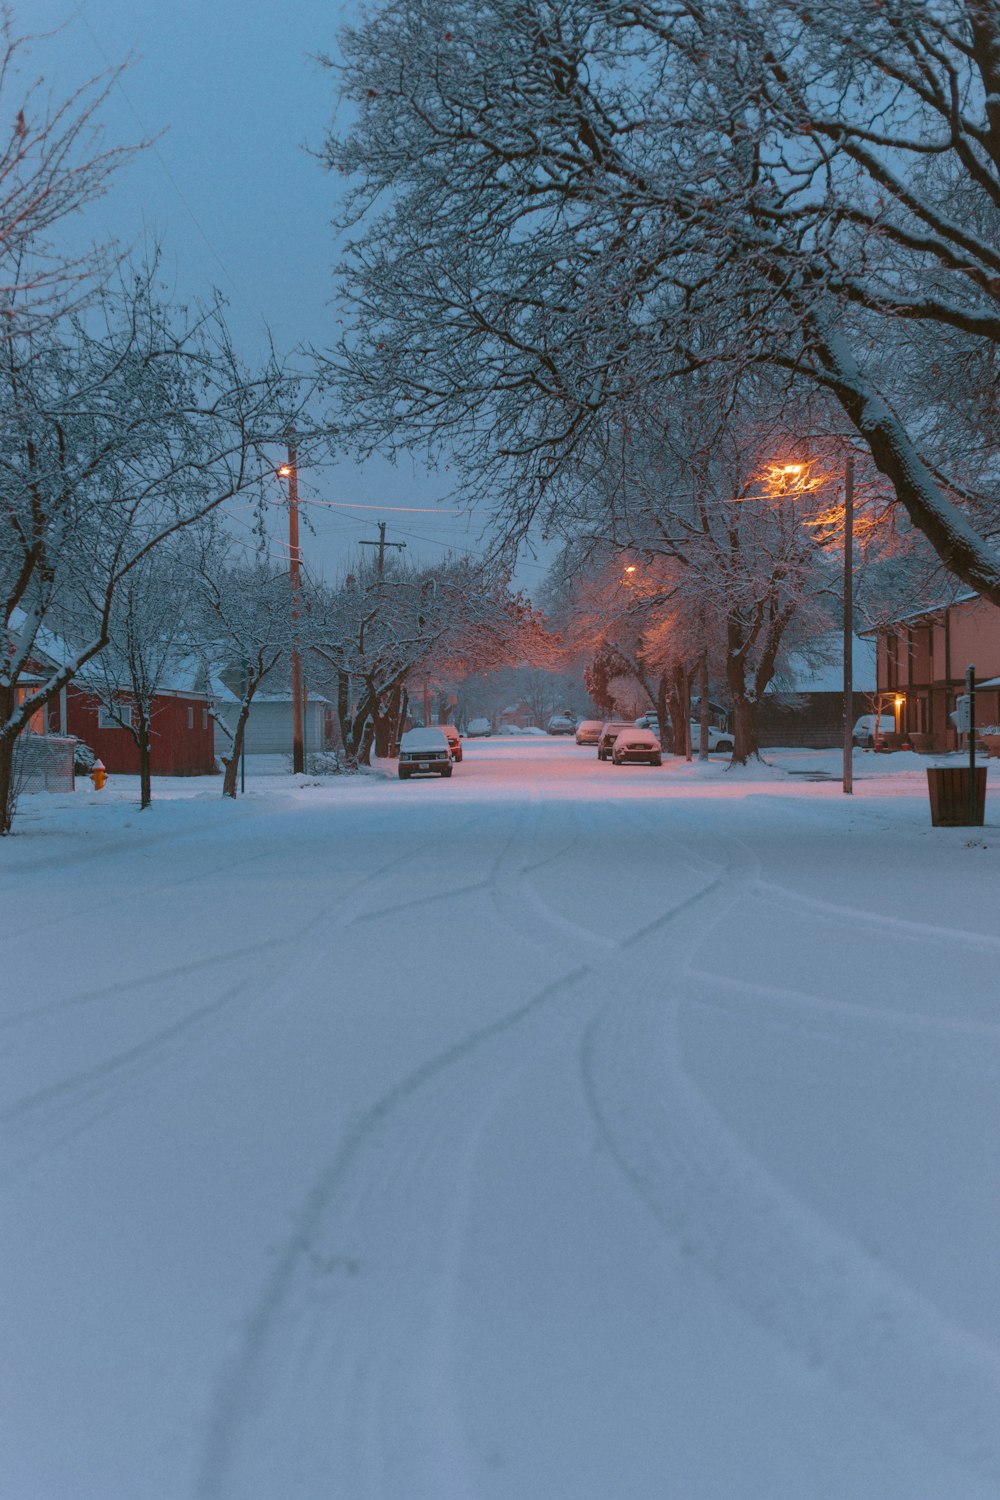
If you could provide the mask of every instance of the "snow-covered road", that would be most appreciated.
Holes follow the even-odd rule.
[[[166,798],[141,817],[121,794],[25,799],[16,837],[1,843],[3,1047],[0,1150],[0,1498],[7,1500],[992,1500],[1000,1493],[1000,1105],[999,805],[991,791],[985,830],[931,830],[917,757],[858,757],[856,797],[795,772],[836,768],[830,757],[776,757],[780,769],[610,767],[562,739],[475,741],[450,782],[348,778],[311,786],[275,779],[232,807],[196,783],[163,783]]]

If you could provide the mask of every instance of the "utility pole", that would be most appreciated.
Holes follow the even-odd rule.
[[[843,775],[842,788],[844,794],[853,794],[853,549],[854,456],[849,454],[846,460],[844,479],[845,518],[844,541],[843,663]]]
[[[384,559],[386,547],[393,547],[401,551],[405,549],[406,544],[399,542],[386,542],[386,527],[387,523],[379,521],[378,526],[380,539],[376,542],[372,540],[362,540],[358,545],[369,545],[378,548],[377,567],[377,576],[380,581],[384,575]]]
[[[298,496],[297,481],[297,456],[294,435],[290,434],[288,442],[288,462],[279,469],[279,473],[288,480],[289,522],[289,563],[291,594],[291,615],[293,626],[293,643],[291,659],[292,721],[293,745],[293,773],[300,774],[305,771],[305,760],[302,662],[299,648],[298,633],[301,599],[301,558],[299,540]]]

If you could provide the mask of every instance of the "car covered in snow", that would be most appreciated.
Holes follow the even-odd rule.
[[[564,715],[552,715],[549,719],[546,726],[546,732],[551,735],[568,735],[575,733],[575,721]]]
[[[444,734],[449,746],[453,761],[460,763],[463,758],[461,738],[457,727],[451,724],[436,725]]]
[[[398,779],[407,779],[418,774],[436,774],[446,778],[452,776],[452,757],[447,738],[440,728],[420,728],[410,730],[403,734],[400,744],[398,767]]]
[[[892,713],[879,715],[869,714],[860,716],[852,729],[852,740],[854,745],[861,748],[874,749],[877,741],[895,733],[895,719]]]
[[[611,720],[603,723],[597,743],[599,761],[610,760],[615,742],[620,734],[624,731],[636,728],[633,722],[621,720]]]
[[[576,726],[575,739],[577,745],[594,745],[598,743],[603,725],[603,721],[597,720],[583,720]]]
[[[662,766],[662,755],[660,741],[650,729],[633,726],[622,731],[615,740],[612,752],[612,762],[616,765],[631,763],[643,763],[655,766]]]
[[[490,720],[484,717],[478,717],[471,720],[468,724],[466,734],[468,738],[485,737],[492,735],[492,726]]]

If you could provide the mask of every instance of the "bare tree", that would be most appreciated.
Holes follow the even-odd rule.
[[[380,757],[389,753],[393,726],[400,724],[402,692],[420,672],[454,679],[515,661],[540,650],[545,633],[527,601],[509,591],[509,574],[495,563],[447,558],[436,568],[414,569],[393,561],[380,573],[372,562],[364,562],[318,605],[312,625],[313,650],[339,677],[338,701],[343,742],[348,755],[366,764],[373,749]]]
[[[234,723],[227,721],[215,707],[212,716],[230,742],[228,754],[223,754],[223,795],[235,799],[246,729],[255,696],[266,681],[283,672],[302,633],[302,623],[292,618],[292,602],[287,571],[272,562],[263,548],[249,558],[236,543],[227,544],[216,528],[208,528],[202,536],[196,583],[201,606],[199,620],[203,639],[202,654],[207,682],[222,681],[237,696],[238,706]]]
[[[707,361],[777,366],[826,395],[871,455],[911,519],[955,575],[1000,604],[995,443],[1000,300],[1000,14],[994,0],[841,0],[836,6],[802,7],[793,0],[723,0],[707,8],[688,0],[555,6],[545,0],[399,0],[344,34],[342,84],[358,111],[347,133],[327,140],[327,161],[358,184],[346,217],[358,227],[342,271],[351,322],[338,354],[347,423],[360,444],[453,446],[484,493],[507,481],[503,518],[513,535],[524,531],[558,473],[571,473],[600,421],[626,426],[638,406],[667,405],[672,387]]]
[[[98,697],[108,714],[131,735],[139,753],[140,807],[145,810],[152,802],[151,776],[153,744],[156,735],[157,697],[178,671],[197,662],[191,634],[197,623],[197,595],[192,553],[167,543],[147,553],[125,578],[113,596],[108,619],[108,645],[90,664],[85,685]]]
[[[80,255],[65,251],[55,235],[68,218],[103,195],[116,171],[137,147],[104,147],[99,126],[99,112],[122,69],[87,82],[67,98],[54,102],[46,97],[42,79],[24,84],[21,74],[35,39],[16,35],[11,7],[0,8],[0,117],[5,123],[0,126],[0,311],[2,336],[35,329],[61,315],[97,286],[118,256],[113,246],[89,246]]]
[[[229,342],[221,307],[173,314],[156,302],[150,272],[103,294],[86,318],[74,316],[29,335],[10,336],[0,349],[0,646],[0,832],[9,828],[9,787],[14,741],[30,717],[108,645],[115,594],[154,549],[236,497],[251,498],[273,482],[272,450],[301,401],[298,384],[271,359],[255,373],[245,369]],[[62,663],[20,701],[16,683],[30,661],[39,631],[57,617],[63,634],[76,644]]]

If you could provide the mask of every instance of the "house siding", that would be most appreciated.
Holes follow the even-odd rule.
[[[892,622],[878,632],[877,683],[879,692],[901,696],[899,727],[903,735],[927,736],[924,748],[939,752],[959,748],[960,740],[949,717],[965,687],[966,667],[974,665],[978,681],[1000,677],[1000,608],[978,597],[960,601],[903,621]],[[990,688],[977,691],[977,725],[1000,722],[1000,689]]]
[[[207,713],[207,699],[196,695],[158,695],[155,700],[151,723],[151,771],[159,775],[188,775],[207,774],[215,771],[215,761],[212,720]],[[99,700],[71,685],[67,690],[66,711],[68,733],[82,740],[92,748],[110,774],[139,774],[139,750],[130,732],[123,728],[101,728],[99,722]]]

